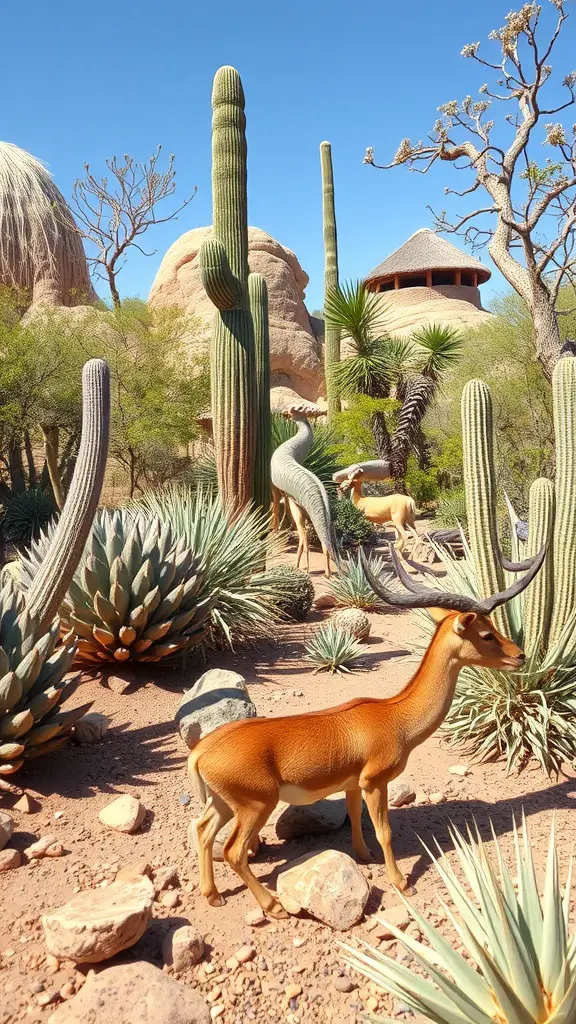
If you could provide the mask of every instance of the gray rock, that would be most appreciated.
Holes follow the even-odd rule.
[[[287,840],[305,835],[324,834],[341,828],[345,822],[347,813],[345,801],[342,797],[337,796],[303,806],[288,806],[281,814],[276,822],[275,829],[277,837],[282,840]]]
[[[256,717],[256,708],[247,691],[244,678],[239,674],[228,670],[212,669],[203,674],[191,689],[185,693],[176,714],[176,720],[181,737],[191,750],[200,738],[222,725],[233,721]]]
[[[12,817],[7,813],[3,811],[0,811],[0,851],[4,848],[11,838],[14,828],[14,823]]]

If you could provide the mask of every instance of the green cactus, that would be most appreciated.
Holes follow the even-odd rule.
[[[254,473],[254,503],[267,512],[270,508],[271,498],[271,476],[270,463],[272,451],[272,422],[270,402],[270,355],[268,309],[268,294],[265,278],[259,274],[250,274],[248,281],[249,295],[254,327],[255,340],[257,407],[257,438]]]
[[[531,656],[537,644],[547,645],[554,590],[554,566],[552,544],[552,538],[554,525],[555,497],[553,482],[545,478],[539,478],[531,485],[529,499],[529,528],[527,550],[529,556],[535,556],[546,543],[548,550],[547,558],[541,570],[526,592],[524,600],[523,617],[524,649],[527,656]]]
[[[555,646],[576,604],[576,358],[566,357],[559,360],[554,369],[552,379],[556,450],[556,511],[554,529],[554,596],[550,640],[550,647]]]
[[[463,438],[463,458],[467,516],[472,554],[474,559],[479,596],[486,597],[504,589],[504,577],[498,556],[499,546],[496,513],[496,486],[494,460],[492,401],[488,386],[482,380],[470,380],[464,388],[461,407]],[[505,605],[494,612],[494,621],[501,632],[509,636],[509,624]]]
[[[221,497],[228,508],[240,509],[249,504],[254,498],[254,469],[257,444],[258,412],[254,315],[262,325],[267,314],[264,310],[265,292],[257,283],[249,287],[246,147],[243,88],[238,71],[225,65],[215,75],[212,98],[213,110],[212,137],[213,237],[203,243],[199,255],[201,278],[207,294],[217,310],[211,348],[212,412],[218,478]],[[264,353],[266,331],[261,327],[259,342]],[[267,485],[258,483],[259,496],[265,492]],[[266,376],[260,367],[261,381]]]
[[[337,237],[335,210],[333,173],[331,147],[330,142],[324,141],[320,146],[323,198],[323,229],[325,260],[325,295],[330,290],[337,288],[339,283]],[[325,325],[325,377],[329,422],[341,409],[340,401],[333,380],[333,368],[340,360],[340,331],[336,328]]]

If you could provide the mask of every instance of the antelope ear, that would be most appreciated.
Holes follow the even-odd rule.
[[[468,612],[457,615],[453,625],[454,632],[459,635],[463,634],[468,627],[476,620],[477,616],[475,612]]]
[[[453,613],[449,610],[445,609],[436,607],[427,607],[426,610],[434,620],[438,623],[442,621],[448,616]]]

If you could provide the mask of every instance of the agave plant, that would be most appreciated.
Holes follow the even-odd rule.
[[[330,580],[330,589],[340,605],[347,607],[355,607],[366,610],[376,610],[381,609],[383,605],[366,580],[362,566],[358,557],[350,556],[347,560],[342,562],[340,574]],[[383,557],[368,553],[367,558],[369,566],[374,574],[379,576],[383,573],[387,563]]]
[[[323,670],[329,670],[333,673],[352,672],[350,667],[363,653],[362,646],[348,630],[338,628],[334,623],[330,621],[315,631],[312,637],[305,646],[306,653],[305,658],[316,665],[314,674]]]
[[[169,525],[123,510],[112,511],[103,510],[97,516],[83,556],[60,610],[61,626],[67,638],[78,637],[78,659],[90,662],[156,661],[182,653],[204,639],[209,623],[211,595],[200,595],[204,580],[201,559],[180,535],[176,534]],[[24,585],[34,577],[52,539],[49,532],[34,544],[22,562],[22,581]]]
[[[576,1018],[576,935],[569,936],[569,919],[572,882],[572,860],[562,894],[552,825],[542,899],[538,890],[533,856],[524,819],[521,837],[514,823],[515,865],[511,874],[495,837],[496,867],[492,864],[478,833],[465,839],[455,828],[452,837],[463,877],[461,881],[445,856],[431,857],[455,910],[441,904],[456,932],[466,957],[453,950],[451,943],[399,894],[421,931],[425,942],[419,941],[389,924],[390,931],[429,976],[424,977],[364,943],[363,950],[345,946],[347,962],[433,1024],[571,1024]],[[392,1024],[391,1018],[378,1018],[380,1024]]]
[[[59,625],[57,619],[48,631],[39,635],[34,622],[27,611],[23,594],[18,591],[10,577],[4,573],[0,593],[0,776],[15,773],[23,764],[25,759],[37,757],[60,747],[67,742],[73,726],[89,708],[90,703],[66,712],[60,708],[76,689],[78,677],[64,679],[75,656],[75,644],[67,643],[56,650],[59,633]]]
[[[213,597],[211,616],[216,638],[222,637],[230,644],[233,640],[269,634],[271,626],[278,618],[277,604],[281,591],[271,569],[263,571],[267,558],[271,560],[281,553],[285,541],[281,535],[270,536],[268,517],[258,510],[244,509],[231,520],[217,493],[184,486],[172,485],[158,492],[149,492],[131,502],[128,508],[171,525],[176,534],[184,538],[193,551],[201,552],[204,562],[203,582],[198,593],[198,600]]]

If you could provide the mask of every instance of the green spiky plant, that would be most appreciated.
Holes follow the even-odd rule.
[[[15,495],[7,500],[1,520],[7,541],[19,547],[29,545],[33,539],[37,538],[55,515],[57,510],[55,503],[50,493],[40,487],[36,487]]]
[[[213,88],[212,155],[213,236],[202,244],[199,255],[201,279],[206,292],[216,309],[211,351],[212,418],[219,488],[224,505],[232,513],[246,507],[255,497],[254,478],[258,426],[265,431],[258,463],[257,498],[268,506],[269,479],[265,464],[268,442],[265,407],[269,400],[266,364],[267,314],[266,285],[261,276],[249,274],[248,257],[247,184],[244,95],[240,76],[234,68],[225,65],[216,72]],[[255,321],[258,327],[258,361],[256,353]]]
[[[359,557],[351,556],[342,563],[340,574],[330,580],[330,590],[340,605],[344,607],[355,607],[365,610],[379,610],[384,606],[366,580]],[[375,576],[380,577],[384,572],[386,564],[384,557],[370,553],[367,557],[369,566]]]
[[[446,727],[453,743],[463,743],[478,759],[491,759],[505,755],[508,770],[523,768],[533,756],[547,774],[559,772],[562,763],[576,759],[576,501],[576,358],[561,358],[553,372],[553,391],[557,473],[555,484],[541,477],[530,488],[528,542],[523,548],[511,523],[512,558],[516,561],[534,554],[547,543],[547,558],[540,574],[523,595],[510,601],[503,616],[495,617],[496,624],[527,652],[527,664],[521,673],[503,673],[468,666],[461,672]],[[481,381],[471,381],[465,388],[462,401],[466,503],[470,544],[465,546],[465,558],[457,562],[445,551],[439,552],[447,569],[445,580],[439,578],[437,585],[481,596],[500,590],[506,579],[497,554],[500,543],[496,523],[496,496],[490,389]]]
[[[325,268],[325,298],[329,291],[338,288],[339,281],[337,236],[331,144],[325,140],[320,146],[323,204],[323,229]],[[340,329],[329,321],[325,324],[325,373],[328,419],[329,423],[341,409],[339,393],[335,382],[334,369],[340,362]]]
[[[78,661],[101,663],[148,662],[177,657],[204,640],[209,624],[212,599],[210,595],[198,596],[204,588],[205,578],[200,558],[170,526],[124,510],[98,512],[83,556],[60,609],[61,628],[67,639],[78,638]],[[23,582],[35,575],[53,538],[49,530],[34,544],[22,562]]]
[[[456,932],[465,955],[456,952],[448,939],[437,930],[399,893],[401,899],[421,931],[424,941],[419,941],[390,924],[390,931],[428,976],[423,976],[364,942],[359,950],[344,944],[347,963],[434,1024],[571,1024],[576,1018],[576,936],[568,931],[572,885],[572,860],[563,893],[561,888],[553,825],[551,830],[543,895],[539,894],[533,855],[524,818],[521,836],[514,823],[515,862],[511,873],[495,838],[496,865],[492,863],[478,833],[465,839],[455,828],[450,831],[463,878],[459,877],[446,856],[430,854],[454,910],[441,900],[442,909]],[[379,1024],[394,1024],[390,1018],[378,1017]]]
[[[326,669],[332,673],[351,673],[352,667],[363,654],[362,646],[349,631],[338,628],[334,623],[330,621],[316,630],[305,646],[305,658],[316,666],[313,674]]]

